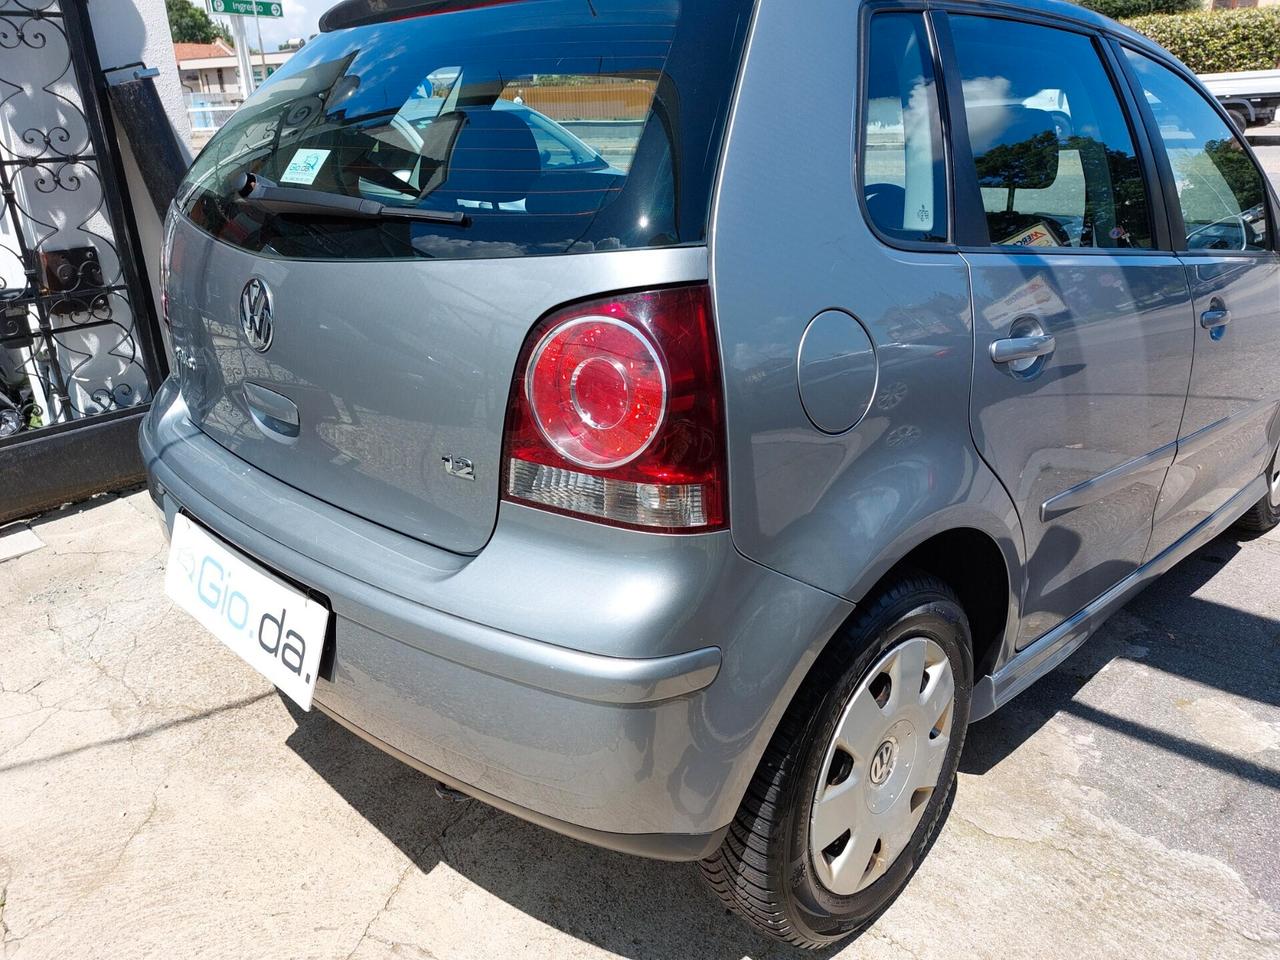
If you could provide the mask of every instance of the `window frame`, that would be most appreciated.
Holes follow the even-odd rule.
[[[1260,258],[1274,257],[1277,249],[1276,228],[1277,205],[1271,182],[1247,138],[1238,132],[1222,104],[1200,87],[1198,80],[1178,62],[1160,50],[1149,49],[1116,36],[1108,36],[1112,54],[1122,71],[1139,114],[1153,144],[1159,144],[1155,154],[1155,167],[1163,186],[1166,219],[1169,225],[1171,248],[1180,258],[1220,258],[1224,256]],[[1267,246],[1261,249],[1228,251],[1186,248],[1186,226],[1167,149],[1160,134],[1158,122],[1146,99],[1140,78],[1125,54],[1126,50],[1146,58],[1163,67],[1185,82],[1187,86],[1213,109],[1230,134],[1242,148],[1261,177],[1268,221]]]
[[[956,239],[957,209],[952,142],[948,129],[948,111],[946,99],[946,78],[939,48],[939,42],[928,0],[873,0],[862,5],[859,15],[858,65],[857,88],[854,104],[852,177],[855,197],[864,222],[880,242],[895,249],[917,252],[955,252],[959,250]],[[874,221],[866,201],[864,156],[867,143],[865,119],[868,113],[871,20],[881,14],[913,14],[920,18],[929,42],[930,60],[938,103],[934,133],[942,153],[943,192],[946,212],[946,241],[913,240],[888,234]]]
[[[1169,256],[1174,250],[1165,192],[1149,130],[1133,98],[1133,88],[1110,46],[1115,40],[1104,31],[1073,20],[1021,10],[997,9],[960,2],[933,4],[933,17],[942,53],[942,67],[946,96],[943,107],[950,112],[945,127],[949,130],[957,220],[963,226],[956,239],[961,253],[998,253],[1011,256],[1043,257],[1048,255],[1095,256]],[[1021,248],[991,244],[965,116],[961,78],[949,19],[950,15],[1004,20],[1076,34],[1088,39],[1111,86],[1130,134],[1147,195],[1152,244],[1151,248],[1085,247]]]

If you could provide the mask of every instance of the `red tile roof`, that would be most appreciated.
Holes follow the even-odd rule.
[[[210,44],[194,43],[174,43],[175,59],[180,62],[188,60],[228,57],[234,55],[234,49],[220,40]]]

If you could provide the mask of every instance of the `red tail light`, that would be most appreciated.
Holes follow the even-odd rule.
[[[727,526],[725,444],[720,375],[708,287],[700,285],[607,298],[557,311],[532,331],[518,365],[510,402],[504,460],[504,495],[508,500],[627,527],[662,532],[699,532]]]

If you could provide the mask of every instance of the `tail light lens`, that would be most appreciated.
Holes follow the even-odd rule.
[[[719,365],[707,286],[699,285],[615,297],[577,305],[548,316],[530,335],[513,382],[506,440],[504,494],[509,500],[626,527],[663,532],[697,532],[727,526],[725,445]]]

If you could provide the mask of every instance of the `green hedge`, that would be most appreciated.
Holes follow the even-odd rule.
[[[1140,16],[1123,21],[1129,26],[1159,43],[1180,59],[1195,73],[1207,73],[1276,69],[1280,64],[1280,8],[1242,8],[1188,14]]]
[[[1199,0],[1077,0],[1081,5],[1116,20],[1156,14],[1175,14],[1200,10],[1202,6]]]

